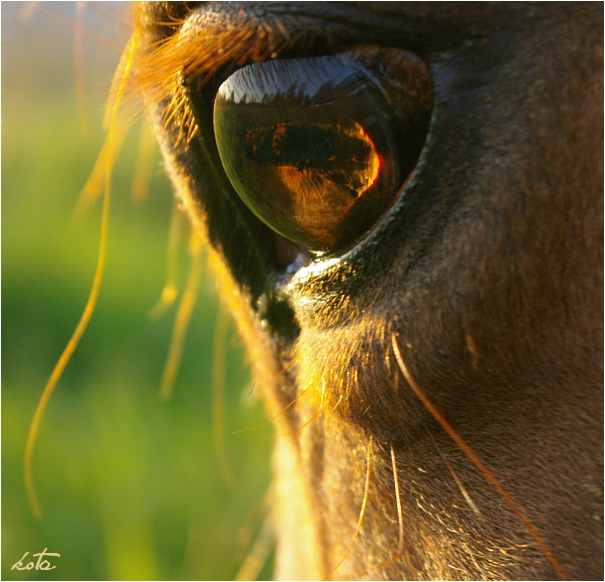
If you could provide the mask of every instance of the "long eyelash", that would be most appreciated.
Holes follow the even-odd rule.
[[[174,122],[179,129],[179,140],[188,143],[198,130],[181,80],[193,77],[199,78],[200,85],[204,84],[226,65],[228,69],[227,73],[248,62],[256,62],[276,57],[286,47],[287,39],[277,44],[270,33],[272,25],[265,23],[261,25],[251,21],[245,26],[220,26],[224,33],[210,36],[201,33],[197,27],[185,27],[186,20],[176,19],[162,24],[179,30],[177,33],[150,46],[147,54],[138,54],[136,70],[129,75],[128,92],[134,95],[143,95],[145,100],[151,103],[157,103],[165,101],[167,105],[163,123],[165,127]],[[135,12],[135,21],[142,16]],[[274,22],[273,26],[280,26],[278,22]]]
[[[534,539],[549,562],[560,581],[567,579],[564,571],[548,545],[529,518],[492,472],[474,452],[471,448],[439,412],[418,385],[410,373],[402,357],[396,335],[394,333],[391,338],[392,348],[399,367],[406,381],[412,390],[427,410],[464,453],[482,475],[502,498],[523,524],[528,532]]]

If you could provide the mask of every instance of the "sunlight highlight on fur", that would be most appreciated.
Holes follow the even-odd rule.
[[[220,10],[211,2],[201,10],[186,3],[166,3],[166,22],[154,22],[171,29],[165,40],[146,43],[144,31],[159,38],[144,20],[158,14],[155,6],[133,8],[137,23],[114,77],[103,122],[108,133],[93,170],[75,204],[74,218],[85,219],[102,196],[101,238],[93,284],[83,313],[42,394],[30,427],[24,459],[24,473],[29,502],[36,518],[43,516],[32,470],[36,440],[48,402],[94,312],[105,267],[112,173],[133,117],[147,108],[155,125],[143,121],[131,195],[134,202],[144,202],[153,173],[156,129],[181,208],[174,201],[168,244],[166,281],[159,300],[148,313],[150,319],[161,318],[179,297],[179,256],[186,211],[191,215],[190,270],[178,305],[160,387],[161,399],[172,398],[188,331],[207,260],[215,263],[221,294],[247,344],[249,361],[257,368],[253,389],[264,394],[268,421],[230,434],[255,430],[277,420],[274,439],[300,434],[301,438],[277,442],[302,467],[295,471],[279,458],[289,479],[280,502],[295,500],[285,515],[286,542],[302,545],[304,526],[311,532],[309,550],[300,551],[303,572],[322,572],[316,579],[349,579],[381,577],[409,571],[428,578],[430,572],[446,572],[445,577],[468,575],[468,571],[496,577],[522,567],[527,556],[543,571],[566,580],[564,571],[545,539],[533,521],[458,432],[454,406],[441,414],[411,374],[401,351],[410,355],[412,347],[395,329],[407,330],[409,341],[419,340],[424,328],[400,313],[417,311],[424,326],[423,298],[416,302],[416,289],[394,277],[385,285],[373,271],[342,258],[349,271],[336,268],[341,256],[307,266],[298,284],[313,282],[297,295],[284,295],[292,311],[283,310],[294,333],[281,343],[280,326],[271,331],[273,311],[255,308],[256,294],[239,280],[238,262],[231,260],[230,247],[207,235],[205,221],[225,220],[227,234],[232,215],[214,212],[205,195],[221,196],[220,184],[199,194],[205,175],[192,160],[197,144],[189,144],[199,131],[202,143],[207,128],[200,112],[197,125],[190,102],[200,87],[201,103],[212,103],[211,90],[236,68],[272,58],[303,54],[309,47],[289,28],[288,17],[257,14],[245,3],[228,3]],[[228,320],[221,308],[215,321],[212,375],[212,437],[221,477],[229,488],[235,481],[226,439],[226,397]],[[236,579],[255,579],[271,551],[275,531],[270,517],[252,529],[245,545],[250,548]],[[514,543],[496,518],[494,528],[506,545],[484,543],[482,528],[491,509],[526,545]],[[432,399],[437,387],[421,377],[420,369],[464,376],[465,367],[440,368],[430,358],[411,368]],[[468,332],[464,338],[471,368],[477,369],[487,356],[483,335],[473,329],[477,343]],[[504,466],[483,443],[499,442],[489,434],[481,443],[472,440],[460,422],[461,431],[507,483],[507,474],[498,472]],[[427,431],[444,464],[424,437],[415,450],[406,439],[416,437],[416,419],[437,426]],[[376,281],[377,295],[348,293],[348,272],[364,284]],[[78,2],[75,31],[76,70],[81,70],[82,3]],[[332,287],[337,278],[319,280],[331,261],[346,286]],[[509,485],[527,509],[536,508],[521,492],[530,480]],[[82,104],[84,87],[79,73],[77,91],[82,126],[86,126]],[[422,479],[415,474],[414,453],[427,455],[421,462]],[[328,306],[316,320],[311,304],[316,301]],[[564,550],[557,554],[573,576],[573,566]],[[406,302],[383,302],[389,292],[398,299],[405,293]],[[313,551],[322,567],[307,566]],[[432,348],[440,345],[430,333],[425,344]],[[261,299],[272,297],[268,280]],[[136,106],[125,107],[131,97],[140,98]],[[275,297],[281,301],[283,288],[275,286]],[[337,497],[353,483],[343,502]],[[279,42],[275,41],[277,29],[286,31]],[[169,17],[189,10],[187,18]],[[474,495],[485,513],[481,512],[468,492]],[[391,349],[399,370],[392,369]],[[209,25],[208,18],[217,34],[208,34]],[[325,45],[331,45],[333,38],[326,34]],[[328,436],[336,443],[330,450]],[[493,558],[500,551],[506,559]],[[453,556],[454,566],[444,560]]]

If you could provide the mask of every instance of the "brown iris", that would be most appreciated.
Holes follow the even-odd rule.
[[[271,61],[249,65],[232,74],[219,88],[214,106],[214,126],[217,145],[225,171],[238,194],[254,213],[279,235],[311,252],[332,253],[344,249],[367,232],[390,205],[416,161],[426,133],[432,100],[428,73],[423,63],[413,55],[394,49],[366,48],[324,57]]]

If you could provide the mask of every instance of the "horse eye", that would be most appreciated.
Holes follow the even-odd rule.
[[[391,205],[402,185],[415,166],[427,132],[432,104],[432,85],[426,65],[414,55],[395,49],[365,47],[329,56],[278,60],[251,64],[235,72],[219,87],[214,106],[214,131],[219,154],[226,173],[237,193],[256,216],[281,236],[308,251],[326,254],[343,250],[370,229]]]

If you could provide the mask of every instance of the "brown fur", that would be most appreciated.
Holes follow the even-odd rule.
[[[214,250],[218,274],[244,338],[271,417],[298,397],[298,401],[275,419],[278,437],[275,454],[275,523],[279,535],[276,576],[285,579],[357,578],[398,579],[550,579],[557,575],[580,579],[602,579],[602,208],[603,96],[602,5],[595,3],[261,3],[151,3],[137,7],[135,86],[146,98],[177,193]],[[416,52],[431,68],[435,93],[433,117],[421,159],[401,198],[370,235],[347,253],[299,272],[280,292],[273,285],[272,234],[236,199],[218,161],[211,125],[211,99],[219,81],[237,67],[279,53],[280,58],[324,54],[355,44],[381,44]],[[421,392],[486,466],[540,533],[537,537],[412,391],[393,352],[393,341]],[[364,496],[368,499],[359,534],[344,562],[334,571],[354,537]],[[190,99],[199,99],[198,108],[210,117],[193,120]]]

